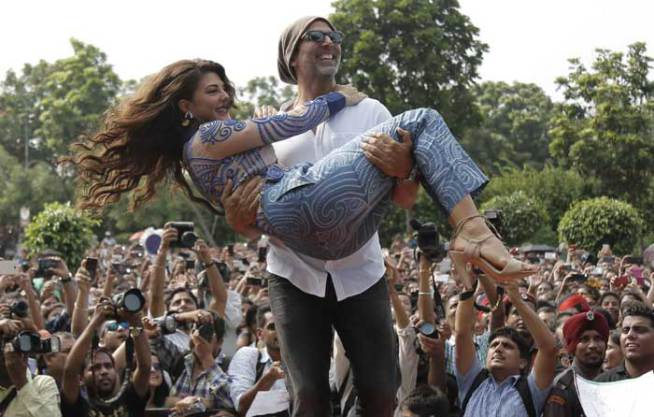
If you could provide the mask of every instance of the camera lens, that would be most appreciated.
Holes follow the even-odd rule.
[[[186,247],[190,248],[194,246],[198,238],[196,234],[192,231],[188,231],[183,233],[180,240],[183,246]]]
[[[140,290],[136,289],[132,289],[125,292],[122,300],[121,307],[128,312],[133,313],[140,311],[143,308],[145,300]]]
[[[425,336],[432,336],[435,332],[436,330],[434,325],[430,323],[426,322],[425,322],[420,325],[417,328],[418,331]]]

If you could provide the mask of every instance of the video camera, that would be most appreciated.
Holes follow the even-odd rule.
[[[410,224],[416,233],[417,246],[420,253],[427,257],[432,263],[444,257],[446,253],[445,247],[440,242],[440,237],[436,225],[433,223],[422,223],[415,219],[411,219]]]
[[[177,239],[169,244],[173,248],[177,247],[180,248],[192,248],[199,237],[194,233],[194,222],[185,222],[179,221],[177,222],[171,222],[167,225],[177,230]]]
[[[29,315],[29,306],[26,301],[22,300],[14,301],[10,306],[10,314],[12,317],[25,318]]]
[[[22,353],[31,354],[54,353],[61,351],[61,344],[59,339],[57,336],[53,336],[48,339],[41,339],[38,333],[29,331],[21,331],[15,338],[10,341],[13,351]]]
[[[179,327],[179,324],[173,315],[168,314],[162,317],[152,320],[157,324],[161,331],[161,335],[167,335],[174,334]]]

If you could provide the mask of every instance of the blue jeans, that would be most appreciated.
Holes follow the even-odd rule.
[[[413,140],[413,155],[421,177],[421,183],[433,200],[448,214],[458,202],[466,196],[479,191],[489,180],[460,146],[439,114],[432,109],[418,109],[405,112],[373,128],[344,145],[313,164],[300,164],[278,176],[270,176],[261,198],[262,214],[257,220],[258,227],[267,233],[281,239],[287,246],[296,251],[320,259],[331,260],[343,258],[353,253],[369,240],[376,231],[390,202],[395,179],[385,175],[367,160],[360,146],[363,138],[375,132],[386,133],[398,140],[396,128],[400,127],[410,132]]]

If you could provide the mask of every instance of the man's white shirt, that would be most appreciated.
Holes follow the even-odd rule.
[[[352,255],[339,260],[325,261],[296,253],[285,247],[275,245],[271,242],[267,258],[267,268],[269,272],[287,279],[295,286],[307,294],[325,297],[327,277],[330,273],[338,301],[357,295],[367,290],[381,278],[385,271],[378,234],[375,234],[365,245]],[[287,167],[291,167],[302,162],[315,162],[348,141],[390,118],[390,112],[377,100],[367,98],[355,106],[347,107],[333,117],[317,126],[316,129],[273,144],[274,149],[279,163]]]

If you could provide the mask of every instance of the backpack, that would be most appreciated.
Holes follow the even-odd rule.
[[[527,411],[528,417],[537,417],[534,404],[528,384],[527,378],[521,375],[516,383],[515,387],[518,392]],[[461,417],[465,414],[466,407],[476,389],[490,376],[490,372],[487,369],[483,369],[475,378],[462,403],[461,408]]]

